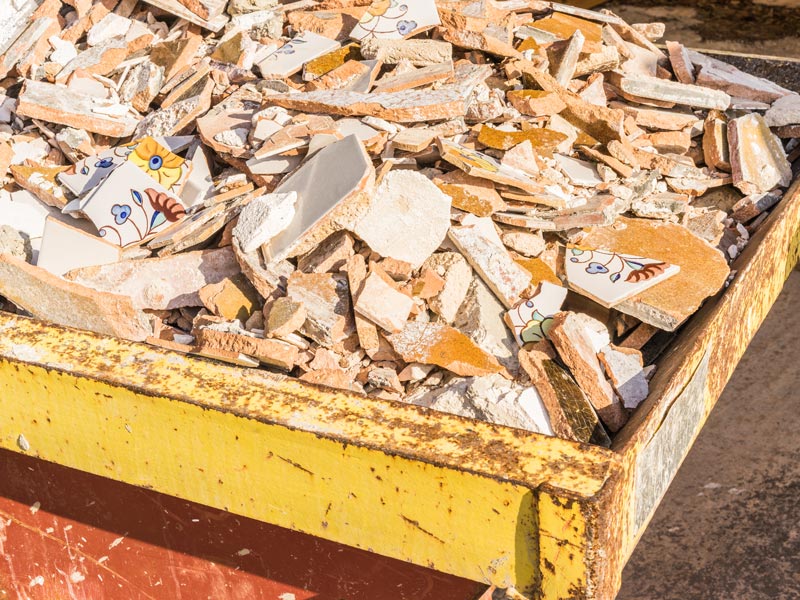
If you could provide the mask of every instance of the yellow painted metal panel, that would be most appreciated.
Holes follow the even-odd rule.
[[[0,342],[0,393],[3,397],[0,418],[0,447],[26,452],[43,459],[165,493],[473,579],[533,591],[538,580],[537,487],[560,478],[574,486],[576,502],[599,491],[616,460],[613,453],[505,428],[499,428],[403,405],[382,402],[378,413],[370,399],[322,391],[263,373],[241,370],[89,334],[49,327],[24,318],[2,317],[4,329]],[[548,449],[537,444],[543,439],[556,444]],[[110,382],[116,378],[128,382],[128,388]],[[358,415],[368,409],[369,421]]]

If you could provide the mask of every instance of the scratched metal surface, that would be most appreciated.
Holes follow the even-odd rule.
[[[193,503],[0,449],[0,594],[1,600],[179,600],[234,598],[252,600],[465,600],[477,597],[486,586],[412,565]]]

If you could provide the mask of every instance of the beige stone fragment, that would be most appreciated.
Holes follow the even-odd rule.
[[[361,47],[361,53],[364,58],[370,60],[378,60],[387,65],[393,65],[405,60],[415,66],[426,66],[439,63],[452,63],[452,45],[447,42],[422,39],[400,40],[383,39],[374,37],[362,42]]]
[[[301,332],[323,346],[330,347],[351,335],[354,329],[349,288],[347,278],[344,274],[313,273],[307,274],[295,271],[288,279],[287,294],[293,301],[302,303],[305,307],[308,315]]]
[[[382,339],[378,332],[377,326],[373,322],[357,313],[354,314],[356,330],[360,345],[371,359],[379,351]],[[367,276],[367,266],[365,258],[357,253],[349,259],[345,267],[352,301],[354,302]]]
[[[444,40],[460,48],[479,50],[500,57],[518,58],[522,55],[511,43],[511,38],[509,30],[495,23],[490,23],[479,31],[473,31],[441,26],[437,30]]]
[[[451,324],[455,321],[459,310],[465,299],[472,280],[472,269],[462,255],[456,252],[440,252],[432,255],[423,265],[423,269],[430,269],[446,281],[441,292],[429,299],[428,303],[431,310],[443,318],[447,323]]]
[[[354,244],[352,236],[346,232],[342,231],[333,234],[324,240],[312,251],[298,259],[298,270],[308,273],[313,272],[323,273],[328,272],[336,272],[343,268],[354,253]]]
[[[509,231],[503,233],[501,237],[504,244],[509,248],[527,257],[537,257],[545,250],[546,244],[540,232],[535,233],[526,231]]]
[[[201,301],[206,308],[212,313],[228,320],[238,319],[244,323],[260,304],[259,295],[244,275],[239,274],[205,286],[200,289],[198,293]]]
[[[668,154],[686,154],[689,150],[691,146],[691,138],[690,131],[675,131],[655,132],[648,134],[646,139],[648,139],[650,143],[658,152]]]
[[[203,306],[198,291],[204,286],[222,281],[237,274],[239,267],[230,248],[189,252],[161,259],[148,259],[132,260],[98,266],[85,267],[71,271],[63,277],[68,280],[99,291],[127,296],[136,308],[166,310],[184,307]]]
[[[393,73],[387,77],[383,77],[377,82],[373,92],[380,93],[390,93],[429,85],[438,81],[446,80],[453,77],[453,67],[452,63],[438,63],[396,75]]]
[[[634,409],[647,398],[649,391],[649,385],[643,369],[642,355],[639,350],[629,348],[617,347],[612,344],[600,351],[598,357],[614,389],[622,401],[624,407],[628,409]]]
[[[628,419],[628,415],[606,378],[597,356],[596,343],[593,332],[599,327],[605,327],[587,315],[580,313],[562,312],[555,315],[548,335],[562,359],[569,368],[576,381],[594,407],[601,420],[613,432],[619,431]]]
[[[112,101],[97,99],[74,92],[64,86],[41,82],[26,80],[20,95],[17,110],[18,115],[86,130],[91,132],[118,138],[130,136],[136,128],[138,120],[127,114],[121,106]],[[122,115],[112,114],[120,112],[122,108]],[[111,115],[100,111],[110,111]]]
[[[511,105],[521,113],[525,115],[537,117],[546,116],[551,116],[559,113],[565,109],[566,105],[557,93],[552,91],[532,90],[511,90],[507,92],[507,98]]]
[[[461,376],[478,376],[506,372],[495,357],[482,350],[464,334],[456,329],[442,323],[423,323],[410,321],[401,332],[389,336],[389,341],[404,361],[437,365]]]
[[[120,101],[130,103],[138,112],[147,113],[150,105],[160,91],[163,80],[163,68],[149,61],[146,61],[132,68],[119,90]]]
[[[468,175],[462,171],[456,170],[435,177],[433,181],[443,193],[451,197],[453,207],[469,212],[479,217],[487,217],[496,212],[506,210],[506,204],[497,192],[493,183],[488,180]]]
[[[667,40],[666,44],[671,65],[678,81],[685,84],[695,84],[695,79],[694,66],[691,61],[689,54],[685,47],[680,43]]]
[[[614,46],[608,46],[604,45],[600,51],[582,55],[579,59],[576,65],[573,77],[577,78],[594,73],[599,73],[616,69],[620,64],[621,60],[619,50]]]
[[[502,303],[509,309],[519,302],[522,294],[530,285],[530,274],[512,259],[502,242],[491,219],[473,217],[464,220],[465,225],[458,227],[451,227],[449,237]]]
[[[715,294],[722,288],[729,274],[727,262],[720,252],[682,226],[671,223],[623,217],[618,217],[616,226],[592,229],[580,244],[587,246],[637,256],[652,256],[680,267],[680,272],[655,286],[615,306],[615,309],[665,330],[673,331],[698,309],[706,298]]]
[[[721,90],[735,98],[770,104],[779,99],[792,93],[791,91],[767,80],[742,71],[730,64],[694,51],[688,51],[694,65],[699,68],[696,80],[697,84],[712,89]]]
[[[690,112],[671,111],[647,108],[639,106],[634,106],[621,102],[613,101],[608,105],[612,108],[622,110],[625,114],[634,116],[636,125],[645,128],[672,131],[679,131],[694,126],[698,121],[698,117]]]
[[[533,177],[538,176],[540,171],[538,162],[539,158],[530,140],[525,140],[505,152],[501,160],[501,164],[518,170]]]
[[[704,123],[704,132],[702,146],[705,164],[710,168],[727,172],[731,172],[731,168],[727,132],[727,120],[723,114],[717,111],[710,111]]]
[[[153,333],[150,317],[135,307],[129,297],[97,291],[63,279],[12,256],[0,254],[0,294],[35,317],[60,325],[81,329],[134,341],[143,341]]]
[[[425,149],[432,144],[437,135],[437,131],[426,128],[408,128],[399,132],[391,141],[392,147],[407,152],[419,152]]]
[[[466,114],[466,97],[457,89],[443,87],[437,90],[425,91],[413,90],[384,94],[372,94],[341,90],[330,91],[325,90],[270,96],[270,102],[275,105],[304,112],[323,113],[346,116],[371,116],[399,123],[452,119]]]
[[[530,378],[547,410],[554,433],[560,437],[584,443],[590,443],[608,447],[611,442],[594,409],[581,389],[566,370],[556,362],[556,354],[550,342],[544,341],[527,345],[519,351],[519,363]]]
[[[778,139],[773,135],[762,116],[756,113],[752,113],[745,116],[730,120],[728,124],[728,139],[730,150],[730,161],[734,185],[743,193],[749,195],[768,192],[777,186],[786,187],[792,182],[792,170],[782,146]]]
[[[201,351],[219,351],[236,354],[242,354],[256,358],[261,363],[288,371],[292,369],[299,360],[299,350],[296,346],[279,340],[256,337],[243,331],[239,333],[217,330],[206,326],[195,330],[196,339]]]
[[[395,170],[386,174],[374,193],[367,212],[351,230],[381,256],[398,259],[410,263],[414,269],[419,267],[439,246],[445,238],[450,224],[450,198],[422,174],[409,170]]]
[[[643,98],[674,103],[679,105],[710,109],[727,110],[731,102],[731,98],[727,93],[695,85],[669,81],[657,78],[638,75],[627,75],[614,82],[623,92]]]
[[[300,329],[306,321],[307,313],[303,304],[298,302],[294,302],[290,298],[285,297],[276,299],[270,306],[265,306],[266,320],[266,333],[273,337],[284,337]]]
[[[409,296],[398,290],[397,285],[380,267],[374,266],[364,281],[355,297],[354,309],[359,314],[367,318],[392,334],[401,331],[407,321],[413,305],[413,300]]]

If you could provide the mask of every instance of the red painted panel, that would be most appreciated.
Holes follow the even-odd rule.
[[[221,511],[6,451],[0,449],[0,600],[363,600],[473,600],[486,588],[482,585]]]

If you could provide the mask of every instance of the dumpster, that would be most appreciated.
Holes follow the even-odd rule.
[[[412,406],[326,389],[267,372],[250,370],[0,313],[0,395],[4,411],[0,426],[0,448],[29,457],[109,480],[224,511],[263,524],[271,524],[477,582],[515,588],[527,595],[548,599],[612,599],[620,585],[622,569],[689,448],[798,259],[800,248],[800,189],[796,182],[731,267],[736,271],[729,286],[695,315],[660,359],[649,396],[608,450]]]

